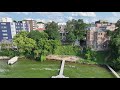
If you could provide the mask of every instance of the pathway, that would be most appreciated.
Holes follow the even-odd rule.
[[[52,76],[52,78],[68,78],[70,77],[65,77],[63,74],[65,62],[65,60],[63,60],[61,66],[60,72],[59,75],[55,76]]]

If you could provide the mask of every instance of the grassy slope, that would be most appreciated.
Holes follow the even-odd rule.
[[[47,61],[41,63],[39,62],[33,61],[23,60],[19,60],[17,63],[11,66],[5,65],[4,69],[7,70],[11,70],[6,72],[1,73],[3,72],[0,73],[0,77],[8,77],[12,78],[10,77],[15,78],[13,77],[17,78],[15,77],[20,78],[38,78],[36,77],[41,78],[47,78],[57,74],[59,70],[58,70],[60,66],[60,62],[51,61],[47,62]],[[44,70],[48,68],[49,69],[55,69],[53,70]]]
[[[95,65],[85,65],[81,64],[83,65],[79,64],[70,63],[65,65],[64,75],[69,77],[72,78],[115,78],[111,72],[107,69],[106,68]]]

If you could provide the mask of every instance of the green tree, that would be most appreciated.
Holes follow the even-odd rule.
[[[66,28],[65,29],[67,33],[68,31],[68,36],[70,37],[71,35],[72,39],[71,39],[73,43],[75,40],[76,39],[80,41],[80,40],[84,40],[84,39],[86,36],[85,37],[86,33],[86,28],[87,24],[82,21],[84,20],[80,19],[76,20],[72,19],[74,20],[69,21],[71,20],[67,21]],[[66,38],[67,41],[69,41],[69,38]],[[72,37],[76,36],[75,37],[75,38]],[[67,36],[66,35],[66,37],[67,37]]]
[[[23,32],[18,33],[13,39],[13,43],[16,47],[17,46],[19,53],[22,54],[29,55],[31,52],[36,46],[36,41],[32,39],[27,37],[27,35],[28,33],[21,31]]]
[[[66,41],[70,43],[74,42],[75,40],[75,35],[70,31],[66,36]]]
[[[109,36],[111,37],[110,42],[109,46],[110,44],[110,50],[111,54],[110,59],[112,60],[107,60],[108,64],[110,63],[111,66],[116,69],[120,69],[119,65],[120,61],[119,59],[120,59],[119,55],[120,57],[120,20],[118,20],[116,24],[117,29],[113,30],[115,31],[110,32]]]
[[[36,42],[40,41],[38,40],[42,38],[44,39],[48,39],[48,37],[47,33],[43,32],[40,32],[36,30],[32,31],[27,35],[27,37],[32,39],[36,41]]]
[[[57,23],[53,22],[49,23],[47,23],[45,28],[47,29],[45,31],[48,35],[48,39],[56,40],[60,40],[60,34],[58,30],[59,30],[58,25]]]

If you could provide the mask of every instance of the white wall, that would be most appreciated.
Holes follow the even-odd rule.
[[[16,32],[15,23],[13,22],[10,23],[11,28],[11,32],[12,38],[16,35]]]

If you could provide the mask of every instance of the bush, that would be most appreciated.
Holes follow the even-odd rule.
[[[3,50],[0,52],[0,56],[5,56],[14,57],[16,52],[12,50]]]
[[[41,62],[46,60],[46,56],[42,55],[41,58]]]
[[[79,47],[75,47],[70,45],[65,45],[67,46],[59,46],[57,47],[59,48],[55,49],[55,53],[53,54],[62,55],[71,55],[80,56],[80,48]]]
[[[77,63],[84,64],[98,64],[96,62],[89,60],[81,59],[77,61]]]

